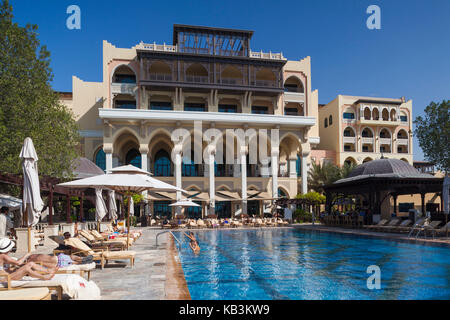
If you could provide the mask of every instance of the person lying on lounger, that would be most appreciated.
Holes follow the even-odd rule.
[[[196,238],[192,232],[191,231],[189,235],[184,232],[183,233],[184,235],[190,239],[190,244],[189,244],[194,253],[199,253],[200,249],[200,247]]]
[[[67,267],[71,265],[75,265],[86,264],[90,263],[94,260],[92,255],[85,257],[81,257],[74,255],[67,255],[62,253],[55,256],[51,255],[41,254],[31,254],[27,260],[29,262],[39,263],[49,268],[62,268]]]
[[[14,246],[14,242],[7,238],[2,238],[4,239],[0,239],[0,272],[3,271],[10,275],[11,280],[21,280],[23,277],[28,276],[39,279],[44,280],[51,280],[58,269],[57,267],[49,268],[41,266],[34,262],[24,262],[29,258],[31,254],[29,253],[17,260],[13,258],[8,255]],[[12,269],[11,266],[21,266],[15,269]]]

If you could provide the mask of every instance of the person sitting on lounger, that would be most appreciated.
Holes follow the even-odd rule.
[[[191,231],[189,235],[184,232],[183,233],[184,235],[190,239],[190,244],[189,244],[194,253],[199,253],[200,249],[200,247],[196,238],[192,232]]]
[[[62,251],[67,250],[71,250],[71,247],[69,246],[64,245],[66,244],[60,243],[59,242],[59,246],[54,250],[60,250]],[[70,237],[71,239],[71,235],[70,232],[65,232],[63,235],[65,240],[69,239]]]
[[[31,254],[29,253],[17,260],[12,258],[8,255],[14,246],[14,242],[7,238],[2,238],[4,239],[0,239],[0,271],[4,271],[10,275],[11,280],[21,280],[23,277],[28,276],[39,279],[44,280],[51,280],[58,269],[58,267],[48,268],[41,266],[34,262],[29,261],[25,263],[25,261],[29,258]],[[20,266],[19,268],[15,269],[10,268],[10,266]]]

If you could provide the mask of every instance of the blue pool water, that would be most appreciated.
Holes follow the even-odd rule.
[[[183,242],[178,250],[191,298],[195,300],[235,299],[240,300],[303,299],[450,299],[450,248],[415,244],[365,237],[284,228],[272,229],[234,230],[215,230],[194,232],[201,247],[200,255],[195,255],[190,248],[187,238],[180,233],[175,234]],[[367,285],[367,266],[378,265],[381,271],[381,289],[368,290]]]

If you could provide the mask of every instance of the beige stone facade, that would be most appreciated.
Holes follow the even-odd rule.
[[[342,166],[346,161],[358,164],[383,157],[400,159],[413,165],[412,131],[412,100],[365,97],[338,95],[334,100],[327,104],[319,107],[319,127],[321,140],[318,149],[336,151],[336,164]]]
[[[216,207],[227,207],[234,211],[254,213],[270,210],[271,199],[279,193],[292,197],[307,190],[306,178],[312,150],[320,142],[318,122],[318,91],[312,89],[310,56],[297,61],[289,61],[280,53],[253,52],[250,48],[251,32],[246,31],[186,26],[174,26],[174,45],[141,43],[131,48],[118,48],[106,41],[103,42],[103,80],[99,82],[86,82],[73,76],[73,98],[61,100],[73,110],[80,128],[84,156],[106,169],[131,163],[151,172],[158,178],[187,190],[205,195],[203,204],[204,210],[214,211]],[[237,143],[231,147],[226,144],[226,130],[240,130],[244,132],[246,143],[243,147]],[[192,162],[182,150],[188,140],[193,148],[200,147],[202,164]],[[198,38],[206,33],[207,47],[188,47],[187,38],[193,35]],[[218,144],[233,155],[233,163],[222,164],[217,149]],[[170,199],[150,199],[154,210],[160,210],[159,202],[166,203],[186,196],[178,194]],[[223,139],[212,147],[205,137],[199,141],[194,139],[198,132],[202,136],[212,132],[213,139]],[[233,44],[240,40],[241,48],[235,51],[229,43],[226,48],[223,38]],[[279,138],[276,144],[271,140],[273,129],[277,131]],[[190,138],[181,142],[178,135],[190,133]],[[234,195],[234,202],[224,196],[223,191]],[[257,157],[251,161],[251,151],[256,152]],[[208,160],[214,160],[217,165],[209,166]],[[267,135],[267,141],[260,137]]]

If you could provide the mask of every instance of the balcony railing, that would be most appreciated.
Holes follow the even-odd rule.
[[[362,143],[365,144],[373,144],[374,140],[373,137],[362,137]]]
[[[282,53],[274,53],[270,52],[268,53],[260,52],[256,52],[250,51],[250,58],[270,59],[282,60],[286,60],[285,59]]]
[[[154,51],[174,52],[177,52],[177,46],[170,45],[166,45],[165,43],[161,45],[155,43],[151,44],[146,44],[142,42],[141,42],[139,46],[140,49],[142,49]]]
[[[158,44],[154,43],[152,44],[148,44],[141,42],[138,46],[139,49],[152,51],[175,52],[181,52],[179,48],[175,45]],[[250,50],[249,55],[250,58],[265,59],[282,60],[286,60],[282,53],[276,53],[268,52],[268,53],[260,51],[258,52],[254,52]],[[187,53],[206,54],[212,54],[211,49],[207,48],[183,48],[183,52]],[[216,54],[223,56],[234,56],[236,55],[235,51],[225,50],[218,50]]]
[[[112,83],[111,86],[111,92],[114,94],[127,94],[134,95],[137,88],[136,83]]]
[[[242,79],[238,78],[221,78],[219,81],[220,83],[228,85],[242,85],[243,83]]]
[[[226,78],[220,77],[214,81],[209,76],[197,75],[182,75],[178,80],[176,74],[172,73],[149,73],[147,77],[144,76],[140,81],[147,81],[170,82],[183,82],[203,84],[210,84],[214,85],[218,84],[226,86],[248,86],[248,83],[242,78]],[[252,80],[249,86],[255,87],[274,88],[281,89],[277,81],[265,80]],[[304,94],[290,94],[291,97],[295,95],[295,99],[288,99],[289,101],[296,102],[304,102]]]
[[[149,79],[153,81],[172,81],[173,78],[171,74],[155,73],[150,73],[149,75]]]
[[[408,145],[408,140],[407,138],[405,139],[406,138],[400,139],[401,138],[397,139],[397,145]]]
[[[186,80],[187,82],[202,83],[208,83],[209,81],[209,80],[208,76],[200,76],[186,75]]]
[[[389,145],[391,144],[391,138],[380,138],[380,144]]]
[[[356,137],[345,137],[344,135],[343,142],[346,143],[350,143],[352,144],[356,143]]]

